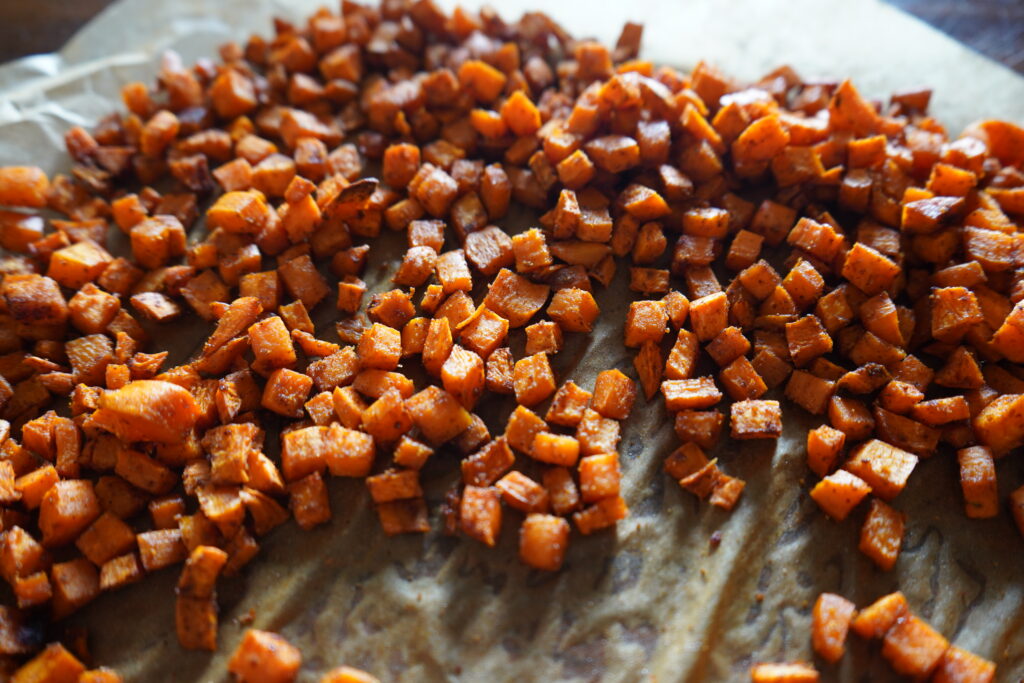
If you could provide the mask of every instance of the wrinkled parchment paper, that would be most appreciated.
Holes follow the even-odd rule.
[[[553,575],[529,571],[516,560],[518,513],[508,512],[498,549],[438,535],[386,538],[381,532],[361,481],[332,481],[333,522],[306,534],[290,523],[262,539],[263,551],[240,578],[221,582],[220,650],[214,654],[181,651],[174,636],[173,589],[178,569],[165,570],[139,584],[98,600],[74,619],[89,627],[95,659],[136,681],[226,681],[225,663],[244,632],[238,618],[251,613],[255,627],[278,631],[304,651],[303,681],[342,663],[367,669],[385,681],[642,681],[745,681],[753,661],[810,659],[810,608],[820,591],[836,591],[862,605],[897,587],[905,592],[913,608],[958,645],[1000,662],[999,681],[1024,677],[1024,544],[1005,513],[993,521],[968,521],[963,517],[953,454],[944,452],[921,464],[895,505],[910,516],[904,549],[893,572],[880,573],[856,548],[863,510],[839,525],[825,518],[806,494],[811,477],[803,461],[805,430],[816,423],[789,407],[780,442],[725,442],[717,455],[724,470],[749,481],[741,503],[732,515],[700,503],[661,474],[661,462],[677,444],[660,399],[647,404],[640,398],[621,440],[624,492],[633,514],[613,531],[584,538],[574,535],[563,571]],[[525,9],[545,9],[575,35],[613,41],[625,19],[645,22],[644,56],[688,69],[703,56],[740,78],[752,79],[786,61],[808,76],[851,77],[871,97],[925,84],[936,87],[933,110],[955,132],[972,119],[992,116],[1024,121],[1024,79],[875,0],[783,0],[738,2],[634,0],[611,7],[583,0],[500,2],[503,15],[513,20]],[[0,164],[34,163],[52,172],[66,169],[61,133],[74,124],[90,125],[119,103],[119,87],[128,80],[152,80],[160,51],[172,46],[188,60],[215,55],[218,43],[270,30],[272,15],[301,18],[317,6],[317,0],[123,0],[84,28],[59,54],[33,57],[0,68]],[[622,273],[614,286],[601,293],[602,325],[592,336],[573,335],[555,361],[556,374],[590,387],[597,371],[615,366],[634,376],[631,353],[621,347],[621,326],[628,298]],[[848,656],[837,666],[822,665],[825,681],[883,681],[895,678],[874,645],[851,637]],[[432,511],[455,476],[457,457],[449,453],[428,466],[423,477]],[[376,289],[385,287],[400,245],[387,237],[375,251],[367,282]],[[1019,456],[996,464],[1003,497],[1024,480]],[[179,360],[194,348],[193,338],[174,342]],[[512,406],[498,400],[488,414],[501,420]],[[317,330],[331,330],[330,311],[324,311]],[[714,551],[708,539],[716,529],[723,537]]]

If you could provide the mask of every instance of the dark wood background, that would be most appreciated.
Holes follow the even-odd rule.
[[[1024,0],[885,0],[891,4],[925,21],[969,46],[1019,72],[1024,74]],[[0,0],[0,63],[22,56],[56,50],[83,24],[109,4],[112,0]]]

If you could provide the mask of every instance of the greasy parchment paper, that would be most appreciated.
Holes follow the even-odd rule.
[[[620,449],[630,516],[613,531],[573,539],[563,571],[553,576],[527,570],[516,559],[518,513],[508,512],[498,549],[434,534],[390,539],[381,533],[361,481],[332,481],[333,522],[306,534],[290,523],[262,539],[263,551],[239,578],[221,582],[220,650],[214,654],[181,651],[174,636],[173,590],[177,569],[165,570],[128,589],[101,598],[74,619],[89,627],[95,659],[135,681],[226,680],[225,665],[243,630],[237,619],[251,613],[253,626],[278,631],[304,651],[303,681],[342,663],[367,669],[385,681],[485,680],[744,681],[752,661],[809,659],[810,608],[819,592],[834,590],[862,605],[897,587],[906,593],[913,608],[956,644],[999,662],[999,681],[1024,677],[1024,544],[1005,513],[993,521],[968,521],[963,517],[953,455],[944,451],[921,464],[895,505],[910,516],[904,549],[893,572],[880,573],[856,548],[863,510],[839,525],[827,519],[806,495],[811,478],[803,462],[805,430],[816,423],[793,407],[786,411],[786,431],[779,443],[725,441],[718,454],[724,470],[749,482],[740,505],[731,515],[701,503],[661,474],[661,461],[677,444],[661,401],[640,400],[624,430]],[[500,2],[502,14],[512,20],[524,9],[545,9],[575,35],[613,41],[625,19],[646,23],[643,56],[687,68],[703,57],[748,80],[785,61],[807,76],[851,77],[871,97],[921,85],[935,86],[934,113],[955,132],[974,118],[995,117],[1024,121],[1024,79],[877,1],[826,0],[631,2],[610,7],[584,0]],[[28,58],[0,68],[0,164],[34,163],[54,172],[67,169],[61,137],[72,124],[90,125],[119,104],[119,87],[128,80],[153,79],[160,50],[173,46],[188,60],[214,55],[219,42],[269,32],[272,15],[300,18],[316,8],[317,0],[122,0],[87,26],[58,54]],[[634,376],[631,353],[621,347],[621,325],[629,297],[622,276],[601,295],[602,324],[592,336],[574,335],[554,361],[559,381],[570,377],[588,388],[599,370],[615,366]],[[825,681],[883,681],[895,678],[874,646],[851,637],[848,656],[837,666],[822,665]],[[456,457],[448,453],[426,468],[424,479],[432,511],[453,477]],[[393,237],[375,248],[367,282],[377,290],[386,286],[399,246]],[[997,463],[1002,496],[1023,482],[1019,456]],[[170,340],[179,359],[194,349],[196,337]],[[503,418],[511,404],[499,401],[489,414]],[[718,529],[721,546],[712,551],[708,539]],[[331,330],[327,310],[318,329]]]

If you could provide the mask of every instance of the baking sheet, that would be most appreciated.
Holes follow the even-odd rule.
[[[699,502],[660,473],[661,461],[677,444],[661,402],[639,399],[620,446],[630,517],[611,532],[573,538],[564,569],[554,576],[528,570],[516,560],[518,514],[509,511],[497,549],[439,535],[387,538],[382,534],[361,481],[332,481],[333,522],[306,534],[289,523],[263,539],[263,552],[240,578],[221,582],[220,650],[214,654],[181,651],[173,631],[173,588],[178,569],[165,570],[87,607],[74,621],[89,626],[96,660],[137,681],[226,680],[225,664],[250,618],[254,627],[278,631],[304,651],[303,681],[342,663],[364,668],[386,681],[484,680],[659,681],[744,680],[753,661],[809,659],[810,608],[820,591],[837,591],[861,605],[899,587],[915,610],[958,645],[999,662],[999,681],[1024,677],[1024,544],[1005,513],[995,520],[967,521],[961,511],[955,458],[944,452],[921,464],[895,505],[910,516],[904,550],[894,571],[882,574],[856,548],[863,510],[839,525],[825,518],[806,494],[811,478],[803,462],[804,431],[817,423],[790,406],[779,443],[724,442],[718,454],[724,470],[749,482],[741,503],[731,515]],[[524,9],[544,9],[576,35],[613,41],[625,19],[646,23],[643,56],[686,68],[705,57],[737,77],[752,79],[785,61],[807,76],[850,77],[871,97],[925,84],[936,87],[933,112],[954,131],[981,116],[1024,121],[1024,80],[878,1],[818,0],[631,2],[608,6],[577,0],[547,3],[519,0],[499,3],[503,15],[512,20]],[[231,0],[121,0],[82,30],[59,54],[31,57],[0,68],[0,164],[34,163],[52,172],[67,169],[61,133],[73,124],[89,125],[119,104],[119,87],[128,80],[152,80],[160,50],[173,46],[188,60],[215,55],[218,43],[270,31],[270,16],[305,17],[318,1]],[[634,376],[631,353],[621,347],[625,283],[622,279],[599,295],[603,324],[589,338],[574,334],[554,362],[559,382],[570,377],[589,389],[597,371],[615,366]],[[841,665],[821,665],[824,681],[883,681],[895,678],[874,646],[852,637]],[[453,477],[454,454],[429,465],[424,482],[433,511]],[[1003,496],[1024,481],[1019,456],[996,465]],[[369,270],[369,285],[383,287],[394,266],[385,262]],[[386,240],[372,254],[384,261],[399,245]],[[506,415],[512,404],[499,401],[490,411]],[[722,544],[713,551],[708,539],[717,529]],[[184,339],[177,353],[186,353],[193,341]],[[504,227],[517,231],[524,223],[511,220]]]

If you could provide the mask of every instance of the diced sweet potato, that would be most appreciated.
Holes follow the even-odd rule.
[[[859,549],[873,561],[880,569],[889,570],[895,565],[902,545],[905,523],[905,515],[878,499],[872,499],[869,512],[861,529]]]
[[[900,591],[881,597],[869,606],[860,610],[851,623],[851,627],[861,638],[882,638],[900,618],[909,613],[909,607],[905,597]]]
[[[995,663],[955,646],[950,646],[945,652],[934,673],[932,679],[933,683],[989,683],[994,679],[996,671]]]
[[[517,402],[530,408],[548,398],[555,390],[557,386],[546,353],[539,353],[516,361],[513,373],[513,383]]]
[[[855,449],[850,458],[844,465],[845,469],[856,475],[868,484],[874,493],[884,500],[892,500],[903,490],[910,475],[917,464],[919,458],[911,453],[876,439],[872,439]]]
[[[416,425],[431,444],[438,445],[456,437],[469,426],[472,420],[469,412],[449,393],[435,386],[431,386],[417,393],[406,401],[406,407]]]
[[[845,651],[845,642],[850,624],[855,615],[856,611],[854,604],[841,596],[831,593],[822,593],[817,599],[812,612],[812,644],[815,651],[828,662],[835,663],[841,659]]]
[[[527,514],[520,530],[520,559],[530,567],[547,571],[556,571],[561,568],[569,537],[569,523],[561,517],[538,513]]]
[[[772,400],[742,400],[731,404],[731,430],[733,439],[780,438],[782,431],[782,416],[779,402]]]
[[[242,639],[227,665],[227,669],[240,680],[249,683],[288,683],[295,680],[302,662],[301,652],[278,634],[254,629],[247,629]]]
[[[984,518],[993,517],[998,514],[998,497],[995,467],[991,450],[982,446],[974,446],[958,450],[957,455],[960,471],[961,488],[963,492],[966,515],[971,518]]]
[[[940,634],[918,617],[908,614],[898,619],[884,637],[882,648],[882,653],[898,674],[917,678],[925,678],[935,670],[949,646],[948,641]]]
[[[199,409],[193,396],[189,391],[175,384],[157,380],[137,380],[115,391],[107,391],[100,396],[98,410],[91,415],[93,423],[113,433],[126,442],[141,441],[152,441],[167,443],[180,441],[194,427],[199,415]]]
[[[871,488],[865,481],[845,470],[839,470],[824,478],[812,489],[810,495],[827,514],[837,521],[842,521],[859,502],[871,492]]]
[[[460,528],[469,536],[489,546],[494,546],[501,527],[502,518],[500,501],[501,495],[498,489],[489,487],[466,486],[462,494],[459,514]]]
[[[759,663],[752,666],[750,672],[752,683],[817,683],[819,679],[819,673],[812,665],[800,662],[791,663]]]

